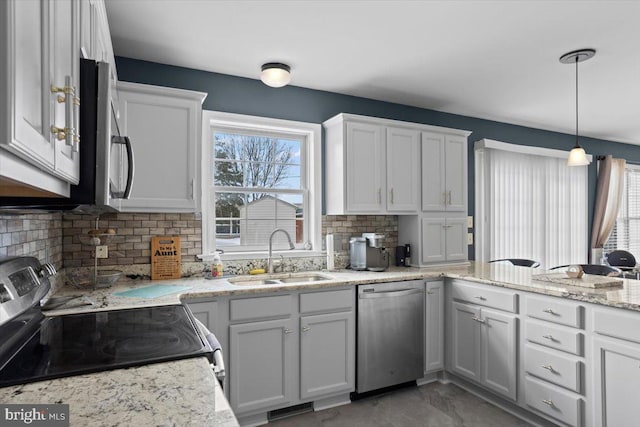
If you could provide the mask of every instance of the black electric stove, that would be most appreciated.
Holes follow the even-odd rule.
[[[0,346],[0,387],[67,376],[200,356],[206,356],[213,362],[211,347],[198,331],[192,315],[184,305],[175,305],[97,312],[50,317],[43,316],[38,303],[8,317],[2,306],[14,299],[23,298],[38,287],[48,285],[48,279],[41,274],[31,258],[31,264],[25,267],[20,263],[14,263],[26,273],[17,276],[13,273],[2,274],[7,265],[0,260],[0,295],[3,290],[8,296],[0,307],[0,336],[8,338]],[[32,284],[25,285],[25,278]]]

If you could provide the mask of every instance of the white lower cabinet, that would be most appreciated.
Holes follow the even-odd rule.
[[[333,393],[348,392],[353,389],[355,370],[355,350],[354,319],[352,312],[335,313],[305,316],[300,318],[300,397],[303,401]]]
[[[295,397],[295,370],[290,368],[294,365],[297,353],[296,348],[297,340],[294,334],[296,329],[294,319],[284,319],[233,325],[229,326],[229,375],[230,403],[235,412],[240,413],[285,406],[293,401]]]
[[[444,367],[444,315],[445,308],[444,303],[445,299],[444,290],[444,282],[440,280],[438,281],[430,281],[426,283],[425,304],[425,374],[442,370]]]
[[[515,315],[469,304],[457,302],[452,302],[451,306],[452,320],[452,332],[451,367],[454,372],[478,383],[512,400],[516,400],[517,358],[517,319]]]
[[[596,332],[593,342],[593,347],[594,407],[595,418],[594,425],[605,427],[629,427],[638,425],[638,408],[640,408],[640,313],[634,311],[608,308],[596,308],[594,312],[594,328]]]
[[[301,292],[286,294],[268,294],[262,297],[238,298],[217,301],[218,308],[228,314],[228,391],[232,408],[241,420],[251,424],[265,421],[268,411],[308,402],[316,402],[342,395],[348,402],[348,394],[355,390],[355,287],[308,292]],[[206,311],[199,309],[201,315]],[[225,326],[219,325],[218,331]]]

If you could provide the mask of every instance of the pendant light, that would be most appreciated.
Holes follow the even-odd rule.
[[[290,82],[291,78],[290,70],[290,66],[282,63],[277,63],[273,62],[271,63],[267,63],[262,65],[261,70],[261,81],[268,86],[277,88],[285,86]]]
[[[576,79],[576,138],[575,145],[570,152],[567,164],[569,166],[582,166],[587,165],[591,162],[588,159],[584,149],[580,145],[578,139],[578,63],[585,61],[593,57],[596,52],[594,49],[582,49],[574,51],[565,54],[560,57],[560,62],[564,64],[575,64]]]

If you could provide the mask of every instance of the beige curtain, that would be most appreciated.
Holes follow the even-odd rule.
[[[599,162],[599,170],[597,182],[596,193],[591,238],[591,245],[590,258],[594,252],[594,249],[601,249],[606,242],[610,235],[617,217],[623,189],[626,161],[623,159],[614,159],[609,155]],[[590,262],[597,263],[599,259],[591,259]]]

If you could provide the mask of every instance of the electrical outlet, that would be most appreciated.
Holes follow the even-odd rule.
[[[96,257],[99,258],[108,258],[108,246],[106,245],[102,245],[100,246],[96,246],[95,250],[96,252]]]
[[[468,228],[473,228],[473,216],[468,216],[467,219],[467,224]]]
[[[473,245],[473,233],[467,233],[467,244],[469,245]]]

